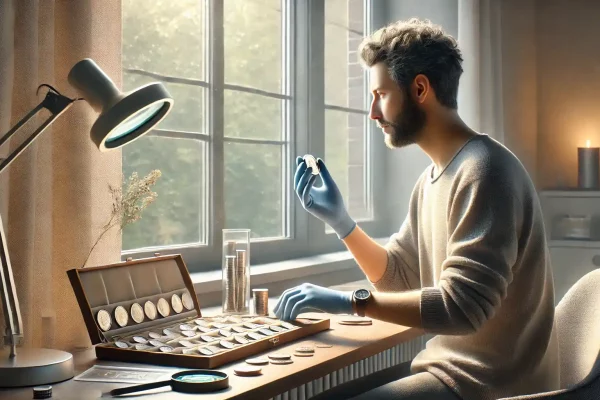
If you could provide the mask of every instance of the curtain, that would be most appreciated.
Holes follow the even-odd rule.
[[[501,142],[517,155],[528,171],[533,180],[537,181],[538,134],[537,129],[537,82],[535,16],[535,0],[458,0],[458,40],[462,50],[464,59],[464,73],[460,83],[458,101],[460,115],[473,129],[486,133]]]
[[[0,177],[1,210],[24,327],[24,346],[53,348],[71,351],[91,344],[66,273],[68,269],[81,267],[91,247],[110,216],[112,201],[107,185],[119,185],[121,180],[121,154],[119,150],[101,154],[89,138],[89,131],[97,114],[83,101],[77,102],[34,142]],[[73,64],[84,58],[93,58],[120,88],[121,78],[121,2],[97,0],[0,0],[0,135],[4,133],[42,100],[47,89],[36,90],[41,83],[49,84],[70,98],[78,96],[67,82],[67,76]],[[94,251],[87,265],[107,264],[120,261],[121,236],[116,231],[105,235]],[[38,118],[24,126],[8,145],[12,150],[49,115],[42,112]],[[8,150],[3,147],[2,156],[6,156]]]

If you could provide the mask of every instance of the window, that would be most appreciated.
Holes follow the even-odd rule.
[[[225,228],[250,228],[253,241],[252,264],[271,262],[343,249],[343,244],[315,218],[303,210],[292,189],[296,155],[310,153],[325,160],[344,196],[349,212],[373,236],[385,230],[372,199],[374,190],[371,175],[383,169],[370,144],[370,124],[367,120],[367,89],[365,75],[357,60],[356,50],[368,28],[369,2],[365,0],[327,0],[321,3],[292,0],[180,0],[176,2],[135,0],[123,0],[123,89],[127,90],[152,81],[162,81],[175,99],[173,110],[156,129],[123,149],[123,170],[125,178],[134,172],[143,175],[160,168],[162,176],[155,188],[159,198],[144,213],[143,219],[127,227],[123,233],[123,254],[141,258],[157,251],[164,253],[182,253],[190,270],[219,269],[221,253],[221,230]]]

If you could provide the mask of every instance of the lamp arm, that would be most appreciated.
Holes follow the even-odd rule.
[[[11,347],[10,357],[16,357],[16,347],[19,341],[23,336],[23,329],[22,320],[10,259],[8,252],[7,240],[0,215],[0,239],[1,243],[0,254],[1,267],[0,272],[0,286],[5,324],[6,324],[4,340],[4,344]],[[21,145],[11,152],[7,158],[0,160],[0,173],[17,157],[57,118],[71,106],[74,100],[62,95],[53,89],[47,93],[43,101],[24,117],[0,139],[0,147],[36,114],[44,107],[52,113]]]

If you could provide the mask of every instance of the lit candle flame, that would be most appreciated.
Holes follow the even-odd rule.
[[[590,140],[586,140],[586,147],[589,148],[590,148]]]

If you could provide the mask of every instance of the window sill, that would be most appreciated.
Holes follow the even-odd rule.
[[[347,270],[357,270],[357,265],[352,255],[348,250],[308,257],[252,266],[251,283],[253,287],[269,284],[314,276],[326,273],[336,273]],[[196,293],[200,296],[221,291],[221,285],[222,271],[218,271],[198,272],[190,274]],[[381,244],[385,244],[389,238],[378,238],[374,240]],[[346,283],[342,279],[339,283]]]

